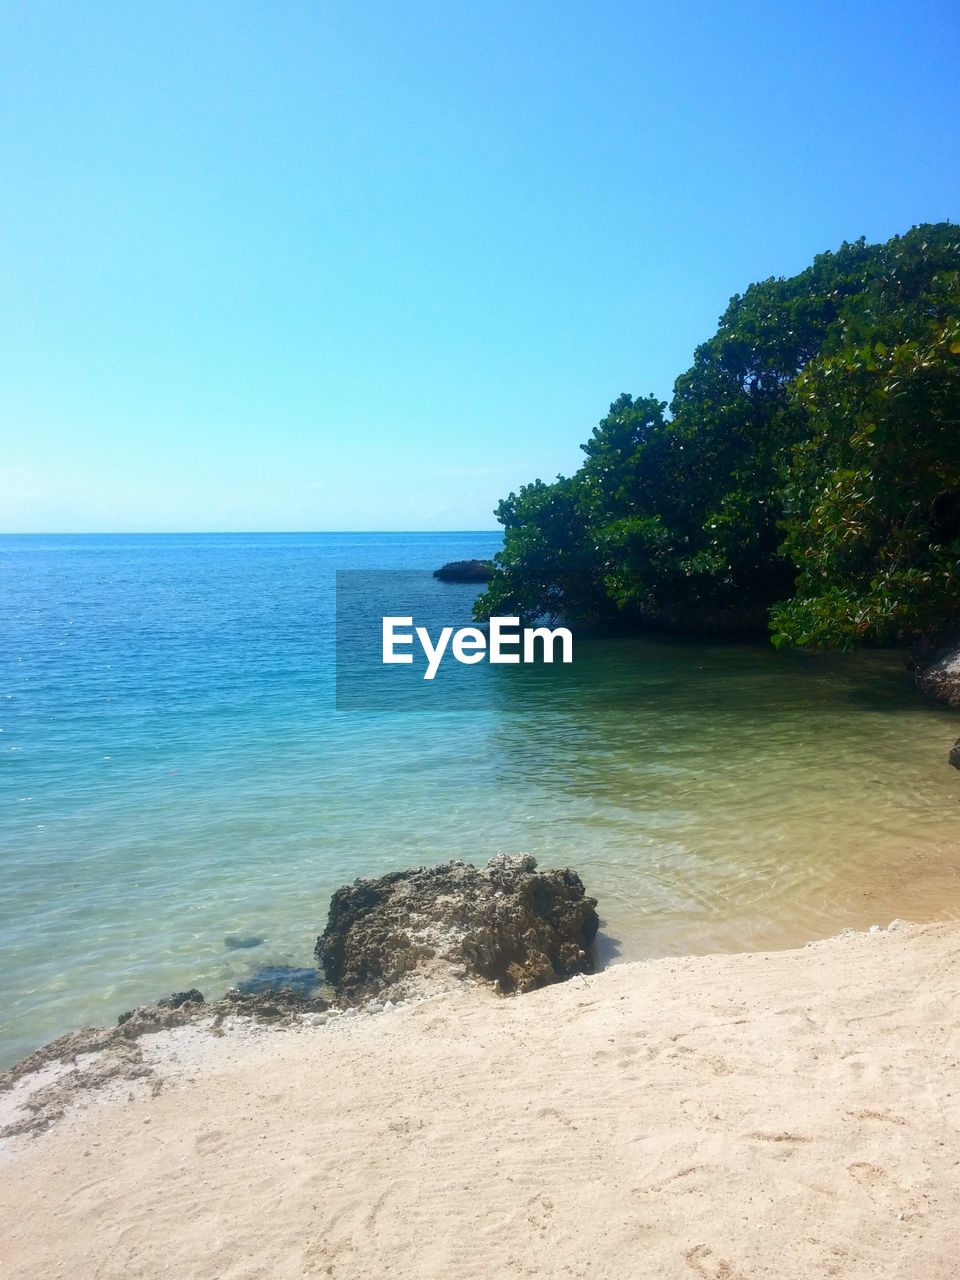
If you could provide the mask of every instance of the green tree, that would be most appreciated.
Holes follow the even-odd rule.
[[[957,336],[960,237],[954,225],[939,223],[872,247],[861,240],[820,256],[797,277],[761,281],[732,299],[713,337],[697,348],[691,368],[677,379],[669,411],[654,397],[620,396],[584,446],[585,461],[574,476],[523,487],[497,507],[506,536],[494,579],[476,607],[478,617],[504,611],[585,617],[653,618],[678,606],[696,612],[773,610],[776,643],[833,645],[912,636],[945,625],[957,593]]]
[[[794,398],[807,409],[808,436],[796,446],[784,488],[786,548],[799,570],[795,594],[773,610],[774,643],[843,648],[862,641],[891,642],[938,636],[953,622],[960,608],[960,239],[957,227],[921,229],[927,234],[894,240],[886,248],[884,268],[846,317],[840,348],[813,359],[791,388]]]

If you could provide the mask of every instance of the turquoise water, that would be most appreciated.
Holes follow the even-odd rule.
[[[111,1021],[124,1008],[190,984],[212,995],[268,965],[309,965],[332,890],[356,876],[458,856],[481,862],[499,849],[533,851],[545,865],[574,865],[601,902],[607,955],[635,956],[790,944],[899,915],[926,918],[951,913],[960,893],[959,775],[944,763],[960,717],[914,698],[896,653],[823,658],[776,655],[768,647],[697,644],[653,637],[579,641],[571,669],[478,668],[482,694],[467,713],[335,711],[333,598],[335,569],[431,569],[448,559],[492,554],[498,534],[26,537],[0,538],[0,972],[0,1052],[5,1063],[79,1022]],[[452,614],[467,618],[471,589],[437,586]],[[229,934],[264,938],[249,951],[225,946]]]

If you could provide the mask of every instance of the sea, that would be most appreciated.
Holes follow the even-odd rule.
[[[270,982],[278,975],[309,982],[332,891],[357,877],[457,858],[480,864],[499,851],[532,853],[544,867],[573,866],[600,904],[602,962],[799,945],[843,930],[956,915],[960,899],[960,774],[945,763],[960,717],[916,697],[898,651],[821,656],[776,652],[766,644],[700,641],[663,635],[577,635],[570,667],[475,666],[460,673],[465,700],[396,706],[343,693],[336,642],[338,582],[404,581],[410,614],[467,626],[476,587],[437,583],[431,571],[451,559],[490,557],[501,545],[499,532],[2,536],[0,556],[0,1065],[8,1065],[53,1036],[84,1024],[110,1024],[125,1009],[192,986],[212,999],[232,985]]]

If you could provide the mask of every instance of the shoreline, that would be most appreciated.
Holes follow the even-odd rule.
[[[80,1090],[47,1132],[6,1140],[0,1172],[0,1215],[10,1276],[25,1280],[71,1273],[115,1277],[344,1277],[485,1275],[724,1278],[953,1276],[960,1243],[960,1194],[955,1155],[960,1134],[960,924],[903,925],[842,935],[793,950],[631,961],[513,998],[470,987],[372,1016],[322,1016],[268,1030],[243,1017],[212,1030],[195,1023],[141,1036],[144,1072]],[[95,1081],[97,1055],[81,1054],[76,1067]],[[40,1083],[56,1090],[57,1070],[48,1068]]]
[[[845,897],[835,897],[822,917],[785,924],[780,918],[752,919],[709,915],[698,921],[701,945],[673,947],[683,921],[663,912],[643,919],[642,934],[625,929],[620,905],[601,887],[596,891],[603,895],[603,910],[597,942],[599,968],[685,957],[794,950],[837,936],[847,930],[864,933],[882,921],[900,917],[919,925],[960,921],[960,870],[936,848],[912,839],[899,859],[875,870],[870,884],[848,883]],[[259,985],[260,970],[253,967],[214,983],[191,967],[144,983],[142,992],[114,1000],[101,1011],[87,1011],[86,1019],[78,1024],[75,1016],[28,1040],[24,1036],[15,1052],[0,1059],[0,1079],[50,1044],[85,1027],[114,1027],[122,1011],[135,1007],[149,1007],[153,999],[174,988],[200,987],[211,1003],[217,1003],[235,987],[248,992],[276,989]],[[303,946],[298,950],[271,951],[263,970],[280,967],[295,972],[316,967],[311,948]],[[317,937],[317,927],[300,930],[309,939]],[[325,994],[321,979],[314,994]]]

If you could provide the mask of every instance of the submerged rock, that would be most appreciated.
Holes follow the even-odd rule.
[[[275,965],[263,967],[247,978],[237,983],[235,988],[242,994],[267,994],[282,991],[291,991],[299,996],[310,997],[314,995],[319,987],[321,980],[317,969]]]
[[[960,769],[960,738],[958,738],[951,749],[948,759],[950,764],[954,766],[955,768]]]
[[[491,561],[472,559],[450,562],[435,570],[433,576],[442,581],[461,583],[481,583],[489,581],[493,574],[493,565]]]
[[[393,873],[374,880],[359,880],[338,890],[332,898],[327,927],[317,942],[316,955],[340,1003],[421,995],[456,985],[466,977],[493,983],[504,993],[527,991],[595,968],[594,943],[599,924],[595,899],[585,896],[583,883],[573,870],[538,871],[532,856],[498,854],[482,870],[461,861]]]
[[[254,935],[249,935],[227,934],[224,939],[224,946],[228,949],[250,949],[255,948],[263,944],[265,940],[264,936]]]

